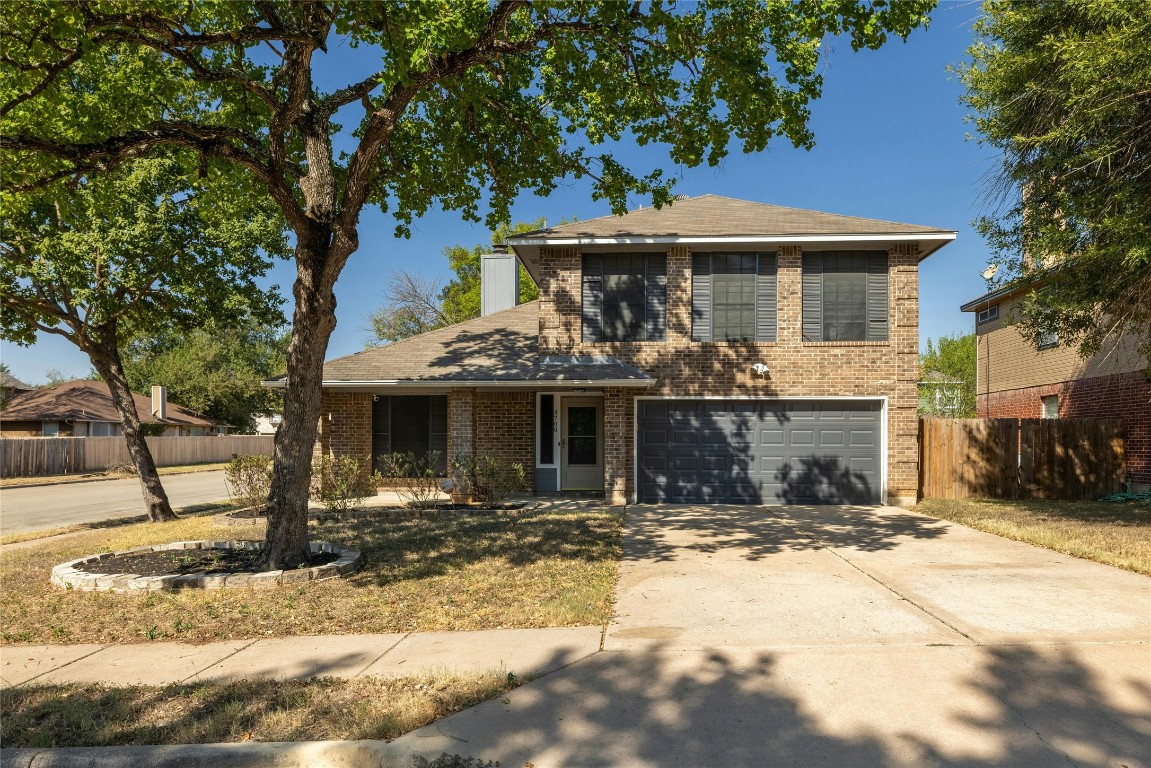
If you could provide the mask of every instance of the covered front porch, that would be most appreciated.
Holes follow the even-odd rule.
[[[325,388],[315,454],[336,457],[352,455],[374,469],[382,469],[382,458],[391,453],[439,454],[438,471],[447,477],[454,460],[471,455],[482,455],[524,465],[530,492],[536,495],[600,495],[612,505],[623,505],[634,497],[632,435],[634,427],[634,389],[629,387],[566,386],[552,384],[533,387],[399,387]]]

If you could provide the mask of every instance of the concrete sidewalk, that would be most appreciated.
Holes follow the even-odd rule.
[[[269,679],[307,679],[315,677],[404,676],[446,671],[461,672],[507,671],[522,675],[551,672],[599,651],[603,627],[585,627],[363,635],[309,636],[230,641],[197,645],[161,642],[142,644],[31,646],[0,647],[0,687],[77,683],[105,683],[117,685],[157,685],[208,680]]]

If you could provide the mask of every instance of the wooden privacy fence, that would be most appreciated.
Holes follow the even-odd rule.
[[[1123,421],[1118,420],[992,419],[958,419],[924,418],[920,420],[920,495],[924,498],[970,498],[1086,500],[1121,491],[1125,472],[1125,442]]]
[[[15,477],[49,475],[101,471],[112,465],[131,462],[123,436],[112,437],[53,437],[0,439],[0,477]],[[228,461],[233,454],[253,454],[272,455],[274,437],[265,435],[226,435],[194,437],[147,437],[146,441],[158,466],[173,466]]]

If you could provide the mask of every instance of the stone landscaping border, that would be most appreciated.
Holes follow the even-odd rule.
[[[264,547],[264,542],[236,541],[185,541],[136,547],[127,550],[90,555],[57,565],[52,570],[51,583],[62,588],[83,591],[133,592],[140,593],[190,589],[255,588],[294,584],[337,578],[353,573],[361,567],[363,560],[360,551],[324,542],[310,543],[311,553],[328,552],[338,556],[335,561],[323,565],[293,570],[278,570],[259,572],[201,572],[189,574],[171,574],[160,576],[140,576],[136,574],[114,574],[94,573],[78,570],[75,565],[97,563],[103,558],[139,552],[197,549],[233,549],[258,550]]]
[[[308,516],[309,521],[324,522],[339,520],[355,520],[365,518],[371,518],[389,520],[398,519],[403,520],[472,515],[509,515],[520,514],[538,509],[542,505],[538,502],[526,502],[524,506],[512,509],[496,509],[481,507],[467,509],[434,507],[430,508],[391,508],[369,507],[350,510],[345,513],[321,511],[309,511]],[[213,524],[228,527],[239,527],[266,524],[266,517],[236,517],[246,510],[234,510],[216,515],[212,519]]]

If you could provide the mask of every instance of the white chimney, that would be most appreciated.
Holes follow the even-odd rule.
[[[153,417],[160,421],[166,420],[167,416],[166,387],[153,385],[151,389],[151,412]]]
[[[510,253],[481,254],[481,317],[489,314],[516,306],[519,298],[519,273],[517,256]]]

